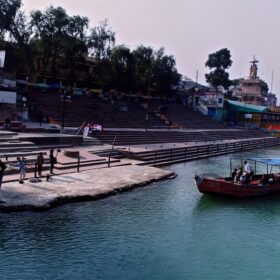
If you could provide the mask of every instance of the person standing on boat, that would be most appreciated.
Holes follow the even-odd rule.
[[[251,176],[253,175],[253,169],[251,165],[246,161],[244,161],[244,171]]]

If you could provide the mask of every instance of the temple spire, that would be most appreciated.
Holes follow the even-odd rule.
[[[258,68],[257,63],[259,63],[259,61],[255,58],[255,54],[253,57],[253,60],[249,62],[251,63],[249,76],[251,79],[255,79],[259,78],[257,76]]]

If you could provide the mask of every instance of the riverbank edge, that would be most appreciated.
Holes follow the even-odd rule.
[[[105,191],[101,193],[93,195],[88,194],[86,195],[70,195],[60,196],[50,200],[46,204],[42,205],[23,204],[21,205],[5,205],[5,201],[0,200],[0,212],[8,213],[13,212],[36,211],[38,212],[43,211],[47,211],[59,206],[66,204],[83,202],[94,201],[106,198],[115,195],[131,191],[137,188],[143,187],[147,187],[153,183],[167,180],[171,180],[177,177],[177,175],[175,172],[164,170],[168,174],[159,175],[158,177],[143,181],[132,184],[125,185],[121,187],[115,188],[113,190]]]

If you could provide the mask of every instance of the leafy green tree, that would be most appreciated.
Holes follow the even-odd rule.
[[[269,92],[269,87],[267,83],[263,80],[261,80],[261,92],[265,95],[267,95]]]
[[[152,47],[138,46],[132,53],[134,57],[135,70],[135,78],[137,86],[137,91],[148,91],[148,94],[151,94],[151,92],[155,92],[159,94],[166,94],[171,92],[173,86],[175,86],[180,81],[180,76],[177,71],[176,67],[176,63],[175,59],[171,56],[165,55],[163,47],[156,51],[151,48]]]
[[[55,77],[58,71],[58,67],[57,62],[63,48],[63,44],[65,37],[67,33],[67,27],[69,23],[69,17],[66,12],[63,8],[50,6],[44,12],[37,10],[31,12],[31,26],[34,33],[34,38],[37,39],[38,46],[41,50],[43,62],[43,78],[49,64],[51,64],[51,69],[53,77]]]
[[[13,26],[14,20],[18,11],[21,6],[21,0],[0,0],[0,39],[4,39],[5,33],[9,31],[10,31],[12,24]]]
[[[77,71],[83,71],[83,65],[85,61],[85,56],[87,56],[88,50],[86,43],[86,33],[88,26],[89,21],[87,17],[74,16],[69,18],[69,23],[67,27],[67,32],[63,41],[63,50],[62,63],[64,68],[68,69],[68,83],[71,83],[75,78]]]
[[[229,75],[226,71],[232,64],[231,56],[230,51],[226,48],[225,48],[209,55],[206,64],[204,65],[212,70],[209,74],[205,74],[207,83],[214,87],[221,86],[222,86],[226,89],[231,85],[231,81],[229,79]]]
[[[31,31],[27,17],[23,11],[19,11],[16,16],[13,23],[10,28],[10,37],[11,43],[10,48],[14,49],[13,60],[17,69],[17,72],[20,73],[24,72],[27,73],[34,70],[35,49],[31,37],[32,31]]]
[[[167,55],[164,54],[164,49],[162,48],[155,53],[155,60],[153,69],[154,73],[154,84],[156,92],[160,93],[161,94],[168,94],[172,92],[173,87],[177,85],[179,83],[181,76],[177,71],[176,66],[176,62],[173,56]]]
[[[132,89],[133,89],[134,85],[134,76],[133,78],[134,72],[133,73],[134,67],[134,63],[133,56],[129,48],[123,45],[115,47],[112,51],[111,58],[112,80],[112,85],[117,89],[122,91],[126,91],[126,92]]]
[[[89,55],[95,59],[96,65],[90,72],[88,76],[89,77],[89,81],[93,82],[97,86],[103,87],[108,84],[112,81],[110,58],[111,58],[112,51],[115,45],[115,32],[113,32],[107,20],[99,22],[99,25],[91,29],[88,37],[87,38],[87,44],[89,52]]]
[[[134,58],[134,63],[135,67],[134,67],[136,86],[137,91],[143,91],[149,89],[151,85],[152,81],[153,70],[154,60],[154,50],[150,47],[146,47],[142,45],[138,47],[132,52],[132,54]]]
[[[89,51],[90,55],[94,57],[98,64],[102,59],[106,59],[110,57],[111,52],[115,45],[115,34],[112,30],[107,20],[106,20],[99,22],[99,25],[91,29],[90,35],[88,37],[88,43]]]

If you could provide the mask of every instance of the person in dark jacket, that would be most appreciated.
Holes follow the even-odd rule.
[[[38,174],[41,178],[42,174],[42,173],[44,161],[43,153],[41,152],[40,152],[37,158],[36,163],[37,168],[38,172]]]
[[[1,158],[0,161],[0,190],[1,188],[2,182],[4,174],[4,172],[6,168],[6,167],[5,163],[1,161]]]
[[[54,155],[54,150],[52,150],[54,149],[50,150],[50,156],[49,154],[50,162],[50,173],[53,174],[54,174],[53,172],[54,166],[57,162],[57,160],[55,156]]]

